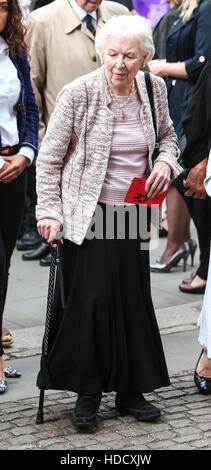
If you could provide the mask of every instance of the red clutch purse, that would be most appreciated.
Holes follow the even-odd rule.
[[[168,190],[162,193],[162,194],[151,199],[147,197],[145,190],[146,179],[138,178],[134,178],[129,189],[125,198],[125,202],[135,204],[139,204],[146,205],[149,207],[153,205],[157,205],[161,207],[162,203],[168,192]]]

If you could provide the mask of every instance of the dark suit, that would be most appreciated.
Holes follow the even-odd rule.
[[[191,168],[208,156],[210,147],[211,127],[211,54],[204,67],[198,80],[182,121],[183,129],[187,139],[187,144],[183,156],[183,160],[186,168]]]
[[[183,121],[183,128],[187,139],[187,143],[183,158],[184,163],[187,168],[192,168],[206,157],[208,157],[211,140],[211,108],[210,104],[211,100],[211,56],[203,69],[195,87],[194,92],[188,104]],[[196,227],[198,236],[200,251],[200,265],[196,273],[203,279],[207,279],[210,251],[211,225],[211,199],[209,196],[204,200],[195,199],[188,197],[184,198]]]
[[[211,18],[211,0],[203,0],[195,10],[188,21],[184,23],[180,17],[172,26],[167,37],[166,50],[166,58],[168,62],[185,62],[188,79],[180,79],[173,77],[169,77],[167,84],[169,104],[170,114],[174,124],[176,132],[178,136],[182,128],[181,122],[189,100],[193,92],[194,87],[207,58],[211,55],[211,36],[210,32]]]
[[[180,11],[180,7],[176,5],[167,12],[159,21],[156,25],[153,32],[153,38],[155,49],[155,54],[153,58],[154,59],[161,59],[166,58],[166,40],[170,29],[172,25],[177,19],[179,17]]]

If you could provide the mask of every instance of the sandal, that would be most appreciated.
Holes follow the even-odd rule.
[[[3,327],[2,330],[2,345],[3,347],[7,347],[11,345],[13,342],[12,334],[10,332],[7,328]],[[7,340],[6,340],[3,338],[7,337],[6,336],[11,338]]]

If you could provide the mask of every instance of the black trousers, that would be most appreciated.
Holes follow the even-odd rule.
[[[207,279],[209,263],[210,255],[210,248],[211,226],[211,198],[207,197],[206,199],[196,199],[189,197],[185,197],[185,201],[196,228],[197,232],[200,252],[200,264],[197,270],[197,274],[203,279]]]
[[[26,194],[24,207],[24,211],[21,223],[19,230],[18,238],[24,234],[28,232],[37,232],[36,227],[37,223],[35,213],[35,208],[37,203],[36,188],[36,169],[34,165],[30,165],[26,170],[26,181],[27,179],[26,188]]]
[[[200,264],[197,270],[197,274],[203,279],[206,280],[208,275],[208,270],[210,254],[211,227],[211,198],[209,197],[203,200],[201,199],[196,199],[189,197],[183,196],[187,206],[192,219],[195,225],[197,231],[200,253]]]
[[[3,353],[2,343],[1,341],[2,335],[2,319],[5,303],[7,290],[10,262],[15,246],[24,207],[26,184],[26,175],[24,171],[16,180],[8,184],[0,183],[0,202],[1,200],[0,209],[0,334],[0,357]]]

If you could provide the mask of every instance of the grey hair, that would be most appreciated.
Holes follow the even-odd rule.
[[[149,21],[145,18],[138,15],[123,15],[119,16],[112,16],[106,23],[99,31],[96,36],[95,45],[97,53],[102,60],[102,55],[106,46],[107,39],[109,35],[113,35],[122,37],[126,38],[131,37],[135,37],[139,42],[140,51],[145,55],[146,53],[147,55],[146,63],[151,60],[155,52],[154,47],[152,35],[152,28]]]

